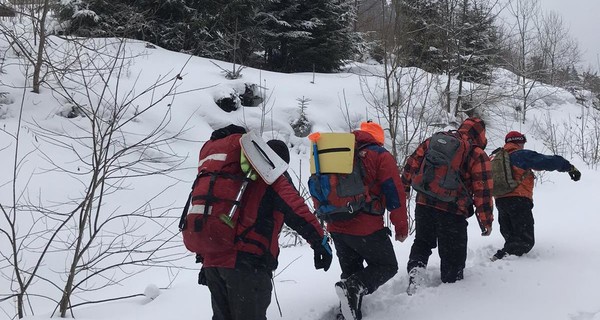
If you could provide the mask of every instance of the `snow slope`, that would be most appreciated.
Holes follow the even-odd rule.
[[[599,210],[594,200],[598,193],[600,174],[587,168],[579,160],[573,159],[583,175],[581,182],[572,182],[566,174],[547,172],[535,190],[536,247],[522,258],[511,257],[491,263],[488,258],[504,243],[495,222],[491,237],[481,237],[475,219],[469,220],[469,248],[465,279],[455,284],[442,284],[439,278],[439,259],[435,250],[428,265],[426,286],[413,296],[406,296],[407,278],[405,268],[413,236],[403,243],[394,242],[400,269],[396,276],[363,302],[364,320],[410,319],[419,320],[442,319],[545,319],[600,320],[600,275],[600,233],[596,231],[600,223]],[[308,117],[313,123],[315,131],[348,131],[348,122],[355,124],[367,118],[378,118],[367,107],[358,76],[352,73],[326,74],[312,74],[280,74],[246,68],[241,79],[228,81],[209,60],[158,49],[146,49],[143,43],[130,41],[127,48],[138,55],[122,79],[124,87],[146,88],[160,75],[181,73],[182,79],[178,92],[183,92],[171,101],[173,130],[186,129],[184,137],[172,145],[177,154],[187,157],[181,169],[173,174],[168,183],[180,179],[158,203],[177,207],[184,201],[194,176],[197,152],[214,128],[232,122],[254,128],[261,127],[261,108],[243,108],[228,114],[219,109],[213,101],[232,92],[243,92],[245,83],[261,84],[269,98],[265,105],[269,111],[264,119],[266,138],[277,137],[289,143],[292,156],[291,171],[306,181],[308,168],[308,140],[294,136],[289,123],[298,117],[298,98],[309,98]],[[166,319],[203,320],[212,318],[208,288],[196,284],[198,267],[182,245],[179,254],[187,254],[188,258],[176,262],[176,269],[147,269],[115,286],[108,287],[99,292],[78,295],[75,299],[79,302],[94,298],[104,298],[146,292],[147,296],[79,307],[75,311],[76,318],[83,320],[162,320]],[[283,249],[274,278],[275,292],[268,313],[268,319],[303,320],[333,319],[333,309],[338,303],[333,287],[341,272],[336,259],[328,272],[313,270],[311,249],[305,245]],[[545,108],[533,109],[526,124],[512,122],[511,115],[501,119],[495,114],[488,116],[489,142],[488,152],[502,144],[502,137],[509,130],[521,130],[527,134],[530,148],[547,152],[533,123],[549,114],[554,121],[575,117],[582,111],[569,94],[555,89],[552,95],[540,100]],[[78,119],[66,119],[57,115],[65,107],[47,89],[38,96],[25,91],[23,115],[26,129],[34,120],[45,126],[52,126],[75,130]],[[14,54],[8,54],[7,59],[13,62],[2,77],[2,90],[10,93],[6,101],[13,102],[0,107],[0,125],[8,132],[15,132],[23,93],[23,73]],[[49,201],[66,197],[74,191],[69,183],[51,175],[35,175],[36,181]],[[10,169],[13,145],[2,131],[0,142],[0,155],[3,165],[0,169],[0,200],[7,201],[7,183],[12,180]],[[165,182],[159,177],[133,182],[118,204],[135,206],[136,198],[157,192],[157,186]],[[51,145],[37,142],[36,136],[25,131],[22,135],[23,150],[33,150],[37,146],[65,164],[74,159]],[[29,309],[27,319],[47,319],[53,311],[54,303],[32,297],[34,316]],[[160,112],[147,114],[134,128],[143,133],[157,123]],[[20,175],[48,165],[35,152]],[[10,319],[14,307],[10,301],[0,302],[0,319]],[[65,262],[57,258],[45,264],[57,274]],[[40,284],[37,290],[59,300],[56,291]],[[0,294],[9,293],[7,279],[0,279]],[[213,61],[226,69],[231,67],[228,63]],[[165,102],[158,108],[168,108]]]

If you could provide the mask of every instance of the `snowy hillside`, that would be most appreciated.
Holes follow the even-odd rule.
[[[136,229],[150,239],[160,230],[164,238],[172,238],[157,267],[130,265],[87,280],[81,277],[83,290],[76,292],[71,300],[73,304],[146,293],[129,299],[81,305],[72,311],[79,320],[206,320],[212,317],[208,288],[196,284],[199,267],[183,246],[177,230],[178,217],[195,174],[198,151],[212,130],[229,123],[241,124],[253,129],[262,129],[266,138],[278,138],[287,142],[292,156],[290,167],[297,186],[306,184],[308,168],[308,139],[295,136],[291,123],[300,117],[299,99],[306,101],[306,116],[315,131],[347,131],[366,119],[374,119],[386,126],[384,115],[371,97],[382,93],[380,78],[370,75],[382,71],[379,66],[352,65],[342,74],[281,74],[246,68],[241,79],[227,80],[215,63],[225,70],[231,68],[230,64],[147,47],[144,42],[128,41],[121,52],[130,57],[109,82],[112,94],[99,97],[103,79],[85,84],[74,76],[64,81],[72,97],[58,95],[46,86],[39,95],[23,88],[25,69],[16,54],[9,50],[6,58],[0,91],[5,92],[0,107],[0,202],[7,207],[13,203],[13,189],[20,204],[47,206],[54,214],[42,219],[33,215],[19,219],[18,233],[27,236],[26,250],[20,258],[28,266],[32,266],[41,249],[38,245],[57,224],[52,218],[73,210],[90,175],[87,170],[92,162],[89,147],[93,136],[89,120],[85,116],[63,117],[72,110],[71,99],[89,107],[97,100],[105,101],[100,110],[113,103],[131,102],[120,119],[131,119],[107,149],[115,150],[135,143],[158,128],[171,141],[134,149],[118,163],[144,164],[146,172],[168,172],[166,176],[156,174],[133,178],[138,167],[119,168],[114,176],[120,187],[106,197],[103,213],[137,212],[161,217]],[[590,110],[577,105],[574,97],[564,90],[539,86],[534,89],[535,102],[524,123],[516,122],[514,107],[519,104],[518,98],[489,100],[483,115],[488,124],[488,152],[501,145],[504,133],[518,129],[529,137],[527,147],[547,154],[556,147],[582,171],[582,180],[575,184],[565,173],[544,173],[538,181],[534,195],[536,227],[536,246],[527,256],[490,262],[489,258],[503,243],[496,221],[491,237],[481,237],[475,219],[469,219],[469,249],[464,281],[443,285],[439,279],[439,259],[434,251],[427,270],[427,285],[413,296],[406,296],[407,277],[405,268],[413,236],[403,243],[394,242],[400,269],[396,276],[363,302],[364,320],[498,319],[599,320],[600,256],[599,210],[594,202],[600,182],[600,174],[586,165],[569,144],[575,144],[577,131],[569,128],[581,122],[582,111],[589,116]],[[283,248],[274,279],[275,291],[268,313],[268,319],[303,320],[334,319],[333,310],[338,303],[333,286],[341,274],[336,258],[328,272],[314,271],[312,251],[307,245]],[[32,283],[26,311],[27,319],[47,319],[55,310],[64,278],[72,257],[65,249],[74,237],[75,222],[70,222],[39,268],[41,278]],[[431,96],[428,103],[420,104],[417,96],[405,118],[411,131],[415,112],[421,109],[432,122],[450,123],[457,120],[443,112],[439,106],[434,76],[409,68],[404,79],[418,79],[416,87],[423,88],[431,80]],[[17,290],[12,271],[5,259],[11,255],[8,243],[3,237],[0,241],[0,319],[11,319],[15,313],[14,298],[3,300]],[[264,102],[255,107],[242,107],[230,113],[221,110],[215,102],[221,98],[243,93],[247,84],[257,85]],[[511,74],[498,69],[493,91],[513,92]],[[107,227],[100,238],[118,234],[130,226],[121,221]],[[53,39],[56,59],[70,49],[61,39]],[[19,170],[14,171],[16,145]],[[7,229],[6,215],[0,221],[0,226]],[[167,86],[155,86],[162,76]],[[153,103],[155,107],[144,113],[144,107]],[[119,43],[111,42],[109,47],[117,50]],[[59,80],[49,79],[52,86]]]

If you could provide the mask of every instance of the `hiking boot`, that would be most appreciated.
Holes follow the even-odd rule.
[[[341,311],[345,320],[361,320],[362,318],[361,306],[362,302],[362,298],[366,293],[366,288],[356,280],[350,278],[350,279],[338,281],[335,285],[336,293],[340,300]]]
[[[425,275],[425,269],[421,267],[415,267],[410,270],[408,276],[409,274],[409,283],[406,291],[409,296],[413,295],[417,290],[420,286],[422,286],[425,280],[424,273]]]
[[[490,261],[494,261],[499,260],[505,257],[507,254],[506,252],[502,250],[498,250],[490,259]]]

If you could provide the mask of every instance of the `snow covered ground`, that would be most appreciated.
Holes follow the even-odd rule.
[[[436,252],[432,255],[427,271],[427,284],[413,296],[406,296],[407,277],[405,268],[413,236],[403,243],[393,243],[401,269],[395,277],[363,301],[364,320],[499,319],[600,320],[600,231],[600,210],[595,202],[600,182],[600,174],[574,158],[573,163],[582,171],[582,180],[575,183],[564,173],[547,173],[535,189],[536,246],[527,256],[490,262],[489,257],[504,244],[496,222],[491,237],[481,237],[475,219],[469,220],[469,251],[464,280],[454,284],[442,284],[439,278],[439,259]],[[181,179],[159,199],[159,204],[176,208],[183,204],[194,176],[197,152],[212,130],[230,122],[257,128],[264,122],[266,138],[276,137],[289,143],[292,155],[291,170],[305,181],[308,168],[308,139],[295,137],[289,123],[298,117],[298,98],[310,98],[307,113],[315,131],[346,131],[349,123],[377,117],[367,106],[358,75],[350,73],[330,74],[312,74],[280,74],[250,69],[243,70],[243,79],[227,80],[210,60],[188,56],[159,49],[146,49],[143,43],[132,41],[127,47],[138,55],[121,78],[123,88],[146,88],[160,75],[181,73],[182,79],[173,100],[160,104],[157,111],[143,116],[130,130],[131,135],[148,130],[160,122],[162,111],[171,106],[172,123],[168,129],[186,128],[183,138],[172,144],[173,151],[181,156],[187,156],[182,167],[168,178],[151,177],[134,182],[111,206],[136,206],[136,201],[155,193],[165,184]],[[166,320],[203,320],[212,318],[208,288],[196,284],[198,267],[192,254],[186,258],[176,262],[176,272],[163,268],[145,269],[135,276],[98,292],[77,294],[73,303],[146,292],[147,296],[79,307],[74,310],[76,318],[83,320]],[[11,170],[14,144],[7,134],[16,132],[21,96],[25,96],[23,112],[22,152],[34,150],[18,179],[27,179],[29,172],[49,166],[35,150],[42,150],[64,165],[74,164],[73,156],[48,143],[41,142],[28,129],[35,121],[42,126],[75,130],[86,122],[79,118],[67,119],[58,115],[65,105],[47,89],[38,95],[22,90],[23,73],[14,54],[9,52],[6,73],[0,76],[4,85],[0,89],[10,93],[5,101],[12,102],[0,107],[0,158],[0,201],[9,201]],[[338,303],[333,286],[341,274],[336,258],[328,272],[314,270],[312,251],[306,245],[282,249],[274,279],[275,288],[268,319],[303,320],[333,319],[333,309]],[[492,115],[487,119],[490,131],[488,153],[501,144],[503,135],[510,130],[519,130],[527,134],[530,148],[547,153],[533,123],[549,114],[555,122],[576,117],[582,110],[568,93],[555,89],[553,95],[540,100],[542,108],[532,110],[525,125]],[[269,111],[264,118],[260,108],[243,108],[227,114],[216,106],[215,99],[235,92],[242,93],[246,82],[263,86],[269,99],[265,105]],[[70,182],[51,174],[36,174],[31,179],[46,202],[67,198],[77,191]],[[27,309],[28,319],[47,319],[53,311],[56,303],[31,296],[33,313]],[[58,278],[65,265],[64,256],[51,256],[43,267]],[[10,299],[0,303],[0,319],[10,319],[15,311]],[[39,283],[33,285],[38,292],[60,300],[57,290]],[[9,294],[12,288],[6,278],[0,278],[0,294]],[[176,234],[176,217],[179,210],[174,210],[172,230]],[[4,238],[0,243],[3,254],[8,252]],[[231,68],[228,63],[214,61],[226,69]],[[182,243],[178,253],[186,254]],[[11,275],[4,267],[3,276]]]

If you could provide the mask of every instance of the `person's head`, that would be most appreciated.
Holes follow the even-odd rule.
[[[527,142],[525,135],[517,131],[510,131],[505,137],[505,143],[512,143],[517,145],[518,147],[523,148],[525,143]]]
[[[211,135],[210,140],[217,140],[225,137],[232,134],[243,134],[247,132],[245,128],[243,127],[232,124],[229,125],[218,129],[216,129]]]
[[[285,142],[282,141],[277,139],[274,139],[267,141],[267,145],[280,157],[287,163],[289,164],[290,160],[290,157],[289,150]]]
[[[383,145],[385,141],[385,135],[383,129],[380,125],[369,120],[370,121],[362,122],[360,125],[360,130],[369,133],[379,144]]]
[[[457,130],[462,133],[461,134],[465,135],[476,145],[484,149],[487,144],[487,139],[485,135],[485,123],[482,119],[478,118],[466,118]]]

